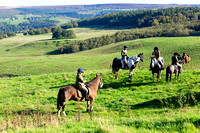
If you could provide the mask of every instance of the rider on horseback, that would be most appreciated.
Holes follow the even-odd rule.
[[[162,70],[164,70],[162,62],[160,60],[160,50],[159,52],[158,47],[154,47],[154,50],[152,54],[153,55],[155,56],[152,58],[152,62],[150,66],[150,70],[152,70],[154,67],[154,59],[156,59],[160,65]]]
[[[124,63],[122,63],[122,68],[125,68],[126,65],[127,67],[128,59],[127,46],[124,46],[124,48],[121,52],[122,59]]]
[[[173,57],[172,55],[172,65],[174,65],[178,66],[179,70],[179,73],[183,73],[181,71],[182,66],[183,65],[178,62],[180,61],[178,56],[181,56],[176,52],[175,52]]]
[[[76,81],[75,84],[78,89],[85,91],[85,99],[88,100],[89,100],[88,95],[88,89],[86,87],[85,83],[87,80],[88,79],[84,80],[83,81],[82,73],[84,73],[83,69],[79,68],[77,71]]]

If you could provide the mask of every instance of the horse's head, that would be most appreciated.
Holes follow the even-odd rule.
[[[144,61],[144,57],[143,53],[141,53],[137,55],[139,56],[137,57],[140,57],[140,59],[143,63]]]
[[[102,77],[101,78],[102,74],[98,75],[97,73],[96,76],[97,77],[98,77],[100,81],[99,84],[100,88],[104,87],[103,86]]]

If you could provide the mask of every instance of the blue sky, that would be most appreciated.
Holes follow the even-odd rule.
[[[151,4],[200,4],[200,0],[97,0],[99,1],[95,0],[0,0],[0,6],[33,6],[50,5],[75,5],[92,4],[99,4],[116,3],[134,3]]]

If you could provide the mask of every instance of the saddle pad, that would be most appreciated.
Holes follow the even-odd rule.
[[[174,65],[175,69],[175,71],[179,71],[179,70],[178,66]]]
[[[80,98],[85,97],[85,92],[79,89],[77,89],[77,96]],[[89,87],[87,87],[89,93],[88,96],[90,95],[91,91]]]

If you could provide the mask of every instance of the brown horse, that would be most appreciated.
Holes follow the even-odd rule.
[[[76,89],[72,86],[63,86],[65,87],[61,87],[58,93],[57,103],[58,113],[59,118],[60,116],[60,112],[62,108],[63,114],[65,117],[66,115],[64,110],[66,102],[71,100],[78,101],[85,101],[85,97],[81,98],[80,99],[77,95],[77,89]],[[100,73],[99,77],[96,73],[96,77],[90,81],[87,85],[90,89],[91,92],[89,96],[88,96],[90,100],[91,101],[87,101],[87,112],[89,112],[89,103],[90,105],[90,109],[91,113],[93,110],[93,106],[94,100],[97,94],[98,85],[99,87],[100,85],[100,89],[103,85],[101,75]]]
[[[168,67],[167,65],[166,72],[166,82],[168,82],[169,77],[170,79],[170,83],[171,82],[171,78],[173,73],[175,73],[175,78],[176,80],[176,75],[178,80],[179,76],[180,73],[178,69],[177,70],[175,65],[169,65]],[[186,59],[184,56],[179,63],[180,64],[185,64]],[[178,72],[178,76],[177,74]],[[170,77],[169,76],[170,74]]]

